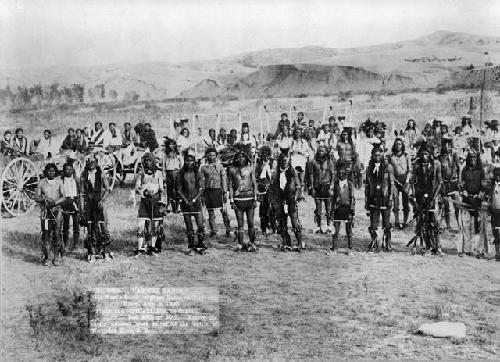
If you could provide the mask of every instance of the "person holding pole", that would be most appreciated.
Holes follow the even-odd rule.
[[[62,221],[61,206],[65,199],[63,185],[60,180],[56,177],[57,169],[56,165],[52,163],[48,163],[45,167],[44,172],[45,177],[39,182],[35,194],[35,201],[41,205],[42,252],[41,260],[45,266],[49,266],[50,260],[54,266],[58,266],[62,264],[62,259],[64,256],[64,247],[61,241],[60,230]]]
[[[205,162],[201,167],[201,171],[205,183],[204,186],[204,199],[205,205],[208,211],[209,218],[210,236],[211,238],[217,234],[217,230],[215,220],[215,210],[220,208],[226,232],[226,236],[230,237],[230,221],[227,212],[226,203],[227,205],[227,180],[226,171],[224,167],[217,158],[217,150],[213,147],[208,147],[205,151]]]

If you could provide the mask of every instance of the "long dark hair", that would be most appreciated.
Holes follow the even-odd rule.
[[[95,181],[94,190],[101,190],[102,186],[101,184],[102,180],[101,175],[102,175],[102,171],[96,159],[96,170]],[[88,181],[88,175],[90,163],[90,160],[86,162],[82,175],[82,177],[85,182],[86,185]]]
[[[449,144],[452,146],[453,146],[453,143],[451,139],[446,139],[446,138],[442,140],[440,154],[443,155],[445,154],[446,145]]]
[[[416,124],[415,120],[411,119],[410,118],[407,122],[406,126],[405,131],[412,130],[416,131]],[[414,123],[413,124],[413,127],[410,126],[410,122]]]
[[[72,173],[72,177],[76,176],[75,175],[75,170],[73,166],[73,163],[71,162],[66,162],[63,166],[61,174],[61,178],[64,182],[65,176],[64,171],[65,167],[72,167],[73,172]]]
[[[177,144],[175,140],[170,138],[166,138],[165,142],[164,143],[164,150],[166,155],[170,154],[171,150],[170,149],[170,145],[175,144],[177,147]],[[179,155],[179,153],[177,148],[176,146],[175,150],[174,150],[177,155]]]
[[[481,161],[480,154],[475,152],[469,152],[467,155],[466,160],[465,169],[470,170],[475,170],[482,169],[482,163]],[[476,163],[475,167],[472,167],[471,165],[471,161],[472,157],[475,157],[477,162]]]
[[[405,145],[402,139],[398,137],[398,138],[395,139],[391,150],[392,154],[395,154],[397,150],[396,149],[396,142],[400,141],[402,145],[402,152],[404,155],[405,151]]]

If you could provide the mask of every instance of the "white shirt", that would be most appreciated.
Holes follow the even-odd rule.
[[[266,178],[267,176],[270,178],[272,177],[272,173],[269,160],[267,162],[263,164],[263,167],[260,175],[259,178],[262,179]]]
[[[378,144],[381,142],[379,138],[375,137],[367,138],[369,137],[362,139],[360,139],[356,148],[356,151],[357,149],[360,160],[360,162],[366,167],[368,164],[371,157],[371,154],[373,147],[374,144]]]
[[[109,129],[103,132],[103,147],[114,146],[121,146],[122,144],[122,137],[120,131],[117,129],[115,129],[115,136],[114,138],[110,130]]]
[[[180,135],[177,139],[176,144],[177,142],[177,145],[180,149],[181,152],[185,149],[189,148],[191,146],[192,142],[190,138],[189,137],[185,137],[182,135]]]
[[[94,189],[95,185],[96,171],[95,169],[93,170],[89,170],[88,173],[88,180],[91,184]]]
[[[54,156],[59,153],[59,150],[54,141],[51,137],[49,139],[45,139],[45,137],[41,139],[39,144],[37,148],[37,151],[43,154],[46,159],[48,157],[48,153],[51,153],[53,157]]]
[[[251,144],[252,147],[256,147],[257,142],[254,136],[249,134],[243,134],[238,137],[237,143],[246,144]]]
[[[78,196],[77,191],[76,180],[73,178],[65,178],[67,177],[63,178],[63,184],[64,196],[73,198]]]

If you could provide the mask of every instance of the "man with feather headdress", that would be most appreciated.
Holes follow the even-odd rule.
[[[150,255],[158,253],[160,251],[157,247],[156,242],[162,235],[161,223],[164,217],[160,211],[160,205],[161,195],[164,190],[163,176],[162,171],[156,169],[156,159],[154,153],[146,153],[142,158],[142,163],[143,167],[136,181],[136,192],[140,194],[141,198],[138,214],[139,225],[137,234],[138,240],[136,255],[146,251]],[[148,249],[144,249],[144,242],[149,239]]]

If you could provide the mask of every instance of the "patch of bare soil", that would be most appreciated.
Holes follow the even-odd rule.
[[[83,259],[84,251],[68,256],[63,267],[42,267],[37,261],[39,254],[39,225],[37,212],[21,218],[2,220],[2,361],[67,360],[116,361],[211,360],[242,360],[379,359],[496,359],[499,352],[500,290],[499,263],[467,257],[458,258],[454,249],[454,234],[444,234],[445,257],[410,255],[405,246],[413,231],[394,231],[394,253],[365,254],[368,243],[367,219],[362,208],[362,194],[358,193],[354,246],[359,250],[352,256],[343,255],[325,256],[332,240],[330,235],[311,235],[313,203],[309,197],[299,208],[308,249],[301,253],[277,252],[278,236],[257,236],[261,247],[258,253],[234,253],[235,241],[222,235],[209,239],[210,251],[207,255],[191,257],[185,255],[186,242],[181,216],[167,216],[167,245],[159,257],[130,258],[135,241],[136,212],[127,201],[128,189],[117,189],[110,200],[111,228],[115,260],[89,264]],[[105,336],[97,339],[79,338],[58,321],[41,330],[36,339],[25,306],[41,306],[43,315],[57,315],[57,301],[70,295],[75,290],[86,290],[93,286],[213,286],[220,290],[220,326],[219,332],[207,335]],[[465,322],[468,337],[464,340],[436,339],[415,334],[414,330],[422,323],[442,320]]]

